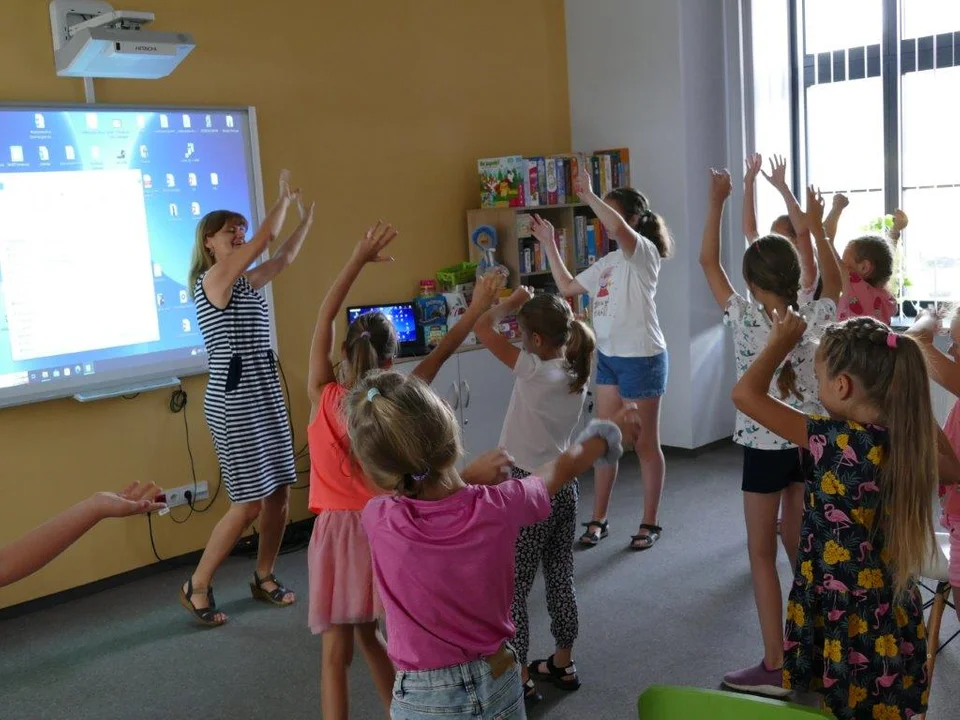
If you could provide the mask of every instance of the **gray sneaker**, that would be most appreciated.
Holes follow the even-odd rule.
[[[789,695],[791,691],[783,687],[782,678],[782,669],[768,670],[762,660],[759,665],[732,672],[723,677],[723,684],[730,689],[742,692],[751,693],[777,698],[781,698]]]

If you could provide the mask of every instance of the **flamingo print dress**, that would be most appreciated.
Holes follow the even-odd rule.
[[[897,720],[926,712],[929,684],[924,671],[926,645],[921,598],[915,586],[905,597],[894,598],[892,578],[886,564],[883,533],[873,530],[880,508],[880,472],[887,442],[886,429],[811,415],[808,424],[809,447],[814,463],[806,482],[805,507],[797,565],[788,604],[785,638],[784,687],[818,691],[833,714],[840,719]]]

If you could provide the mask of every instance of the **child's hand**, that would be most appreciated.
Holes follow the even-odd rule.
[[[532,217],[532,232],[537,241],[543,244],[548,244],[555,243],[555,232],[554,227],[549,221],[544,219],[536,213]]]
[[[291,174],[289,170],[285,169],[281,171],[279,179],[279,199],[281,200],[292,201],[299,191],[294,191],[291,187],[290,182]]]
[[[635,444],[640,430],[640,420],[639,411],[636,403],[625,403],[622,407],[611,419],[619,428],[623,437],[624,444]]]
[[[792,308],[788,307],[785,315],[781,318],[775,308],[772,314],[772,330],[768,342],[768,346],[777,346],[783,349],[788,350],[796,346],[802,337],[807,327],[806,321]]]
[[[773,186],[779,190],[783,190],[787,188],[786,177],[786,161],[785,157],[779,155],[775,155],[770,158],[770,172],[769,174],[760,169],[764,176]]]
[[[573,180],[575,193],[581,198],[592,193],[592,181],[584,163],[578,161],[578,172],[576,176]]]
[[[762,170],[763,162],[762,155],[759,153],[754,153],[747,156],[745,160],[745,174],[744,176],[745,184],[752,184],[755,180],[757,176]]]
[[[732,192],[732,183],[730,175],[726,169],[722,170],[711,169],[710,170],[711,177],[710,180],[710,195],[712,203],[723,204]]]
[[[908,226],[908,218],[904,211],[898,208],[893,212],[893,231],[899,234],[904,229]]]
[[[311,203],[307,209],[304,205],[299,191],[296,195],[296,201],[301,221],[309,225],[312,225],[314,219],[315,203]]]
[[[938,313],[925,309],[919,313],[912,326],[907,330],[906,334],[919,342],[930,345],[933,341],[941,326],[941,317]]]
[[[140,514],[159,511],[166,507],[164,503],[155,502],[156,497],[160,494],[160,489],[155,483],[149,483],[145,485],[136,482],[129,485],[118,493],[106,492],[98,493],[91,498],[100,517],[125,517]]]
[[[512,293],[507,302],[513,307],[520,308],[528,302],[534,297],[534,292],[533,288],[526,286],[520,286]]]
[[[514,458],[501,448],[486,452],[479,456],[465,468],[461,476],[465,483],[476,485],[491,485],[500,483],[507,479],[514,464]]]
[[[837,210],[840,211],[844,210],[849,204],[849,199],[842,193],[838,193],[833,194],[832,201],[832,207]]]
[[[498,272],[493,272],[485,275],[478,280],[475,286],[470,307],[475,309],[482,313],[491,307],[506,283],[506,279],[502,273]]]
[[[397,236],[398,232],[390,224],[384,225],[379,220],[376,225],[369,228],[360,242],[356,246],[353,253],[353,259],[363,264],[374,262],[391,262],[395,259],[391,256],[385,256],[381,253],[389,243]]]
[[[825,202],[821,193],[815,186],[811,185],[807,187],[806,196],[806,209],[804,216],[807,226],[813,231],[817,229],[822,229],[825,205]]]

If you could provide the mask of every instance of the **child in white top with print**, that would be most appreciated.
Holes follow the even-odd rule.
[[[520,288],[505,302],[488,310],[476,324],[476,335],[493,354],[512,370],[516,378],[499,445],[514,458],[513,478],[523,479],[565,452],[582,413],[595,345],[594,334],[585,324],[575,319],[568,303],[556,294],[533,295],[527,288]],[[573,546],[579,496],[577,480],[565,485],[552,499],[550,518],[521,529],[515,548],[515,582],[512,616],[516,629],[514,646],[520,666],[527,708],[543,700],[532,678],[547,680],[563,691],[574,691],[581,687],[571,650],[578,634],[578,612],[574,582]],[[527,600],[542,561],[548,606],[556,651],[551,657],[528,663],[529,635]],[[522,340],[522,351],[495,330],[498,321],[508,312],[516,312]]]
[[[596,380],[597,414],[599,418],[611,418],[625,401],[636,402],[642,419],[637,451],[644,488],[643,515],[638,533],[633,536],[629,547],[634,550],[648,550],[660,539],[662,528],[657,524],[659,505],[664,483],[665,465],[659,437],[660,403],[665,392],[668,374],[668,355],[665,341],[659,325],[655,297],[661,260],[672,255],[673,241],[662,217],[650,210],[650,203],[644,195],[632,188],[618,188],[602,199],[595,195],[586,169],[581,166],[573,184],[581,201],[589,205],[619,247],[573,278],[556,249],[552,225],[534,216],[534,234],[548,255],[553,277],[561,293],[567,297],[589,293],[598,351]],[[614,466],[597,468],[595,475],[595,499],[592,517],[580,542],[586,546],[593,546],[608,535],[607,512],[618,469]]]
[[[836,305],[841,286],[840,270],[823,233],[823,200],[812,188],[808,190],[805,223],[814,237],[823,280],[821,299],[799,306],[801,270],[798,253],[790,241],[779,235],[769,235],[755,241],[744,254],[743,274],[755,304],[735,292],[720,262],[720,229],[724,204],[731,191],[730,173],[711,171],[710,205],[705,224],[700,260],[715,300],[725,312],[724,322],[733,328],[738,379],[764,348],[772,328],[772,313],[777,312],[782,318],[789,306],[801,312],[809,330],[775,375],[769,391],[786,403],[806,413],[822,413],[814,369],[816,342],[825,328],[836,319]],[[724,684],[734,689],[780,697],[790,693],[782,686],[783,642],[783,601],[777,569],[776,519],[783,496],[782,542],[793,567],[798,550],[804,486],[803,458],[796,445],[780,437],[738,412],[734,440],[745,448],[742,487],[751,573],[764,646],[764,657],[759,665],[725,675]]]

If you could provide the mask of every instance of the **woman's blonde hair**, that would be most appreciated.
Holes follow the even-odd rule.
[[[930,556],[933,546],[932,493],[938,482],[938,432],[933,412],[926,364],[921,346],[908,335],[891,335],[890,327],[870,317],[858,317],[830,327],[824,332],[819,351],[830,377],[845,373],[856,379],[861,385],[870,403],[880,411],[889,433],[887,457],[880,467],[881,494],[878,529],[883,531],[885,549],[890,558],[888,562],[897,594],[906,590]]]
[[[396,372],[374,370],[359,378],[347,400],[347,429],[353,454],[367,476],[379,487],[407,497],[419,497],[425,487],[445,483],[462,452],[459,426],[451,408],[424,382],[417,377]]]
[[[223,229],[227,224],[234,222],[247,228],[248,224],[246,219],[242,214],[228,210],[217,210],[207,214],[198,222],[195,232],[195,242],[192,250],[188,280],[187,291],[193,295],[199,277],[213,266],[215,261],[210,251],[205,244],[206,239]]]

